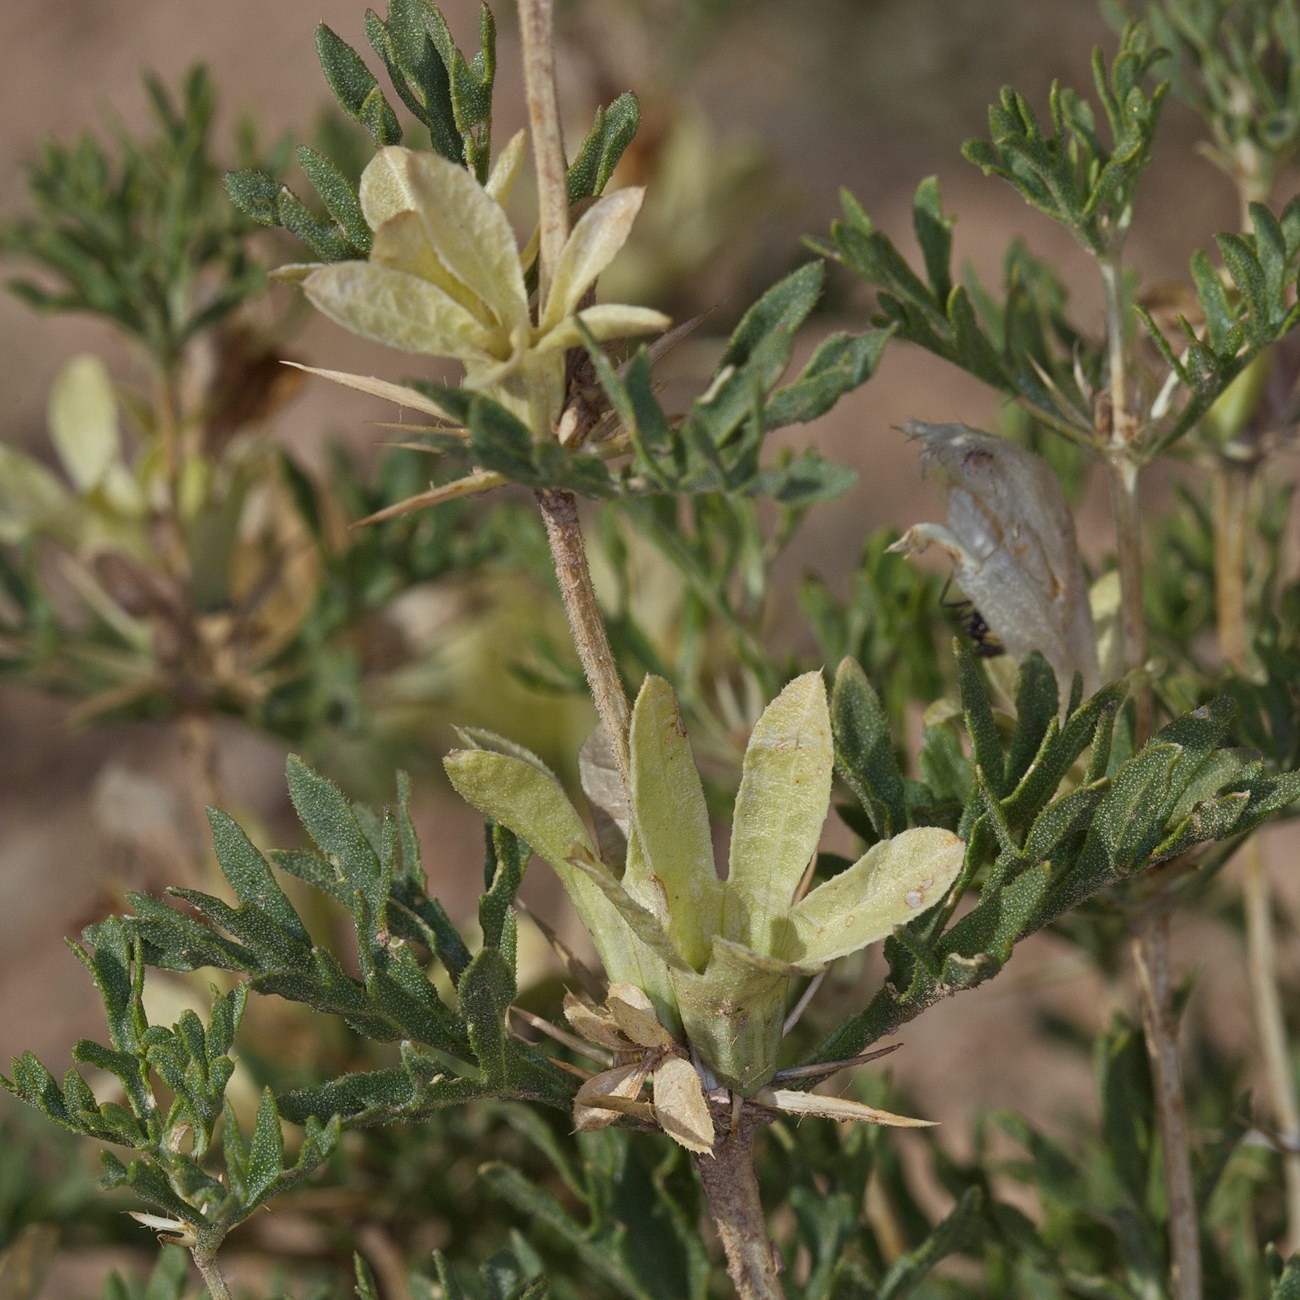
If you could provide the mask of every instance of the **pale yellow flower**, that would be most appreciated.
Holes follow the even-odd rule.
[[[583,343],[579,326],[598,341],[663,331],[670,322],[661,313],[639,306],[580,303],[625,241],[642,202],[643,190],[631,187],[597,199],[576,222],[553,271],[550,288],[533,316],[526,287],[527,250],[523,256],[502,206],[524,151],[522,131],[508,144],[485,186],[468,170],[436,153],[392,146],[381,149],[364,170],[359,202],[375,237],[368,260],[284,268],[283,278],[297,280],[316,308],[353,333],[408,353],[453,358],[465,365],[465,386],[488,394],[527,424],[536,438],[550,436],[564,401],[564,353]],[[362,377],[330,375],[338,381],[427,410],[408,390]]]

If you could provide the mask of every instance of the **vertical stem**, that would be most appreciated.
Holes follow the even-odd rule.
[[[778,1275],[778,1262],[767,1231],[753,1164],[753,1135],[756,1123],[749,1108],[744,1107],[734,1128],[728,1115],[716,1120],[716,1137],[713,1151],[693,1156],[710,1214],[726,1253],[728,1274],[741,1300],[784,1300],[785,1294]]]
[[[1259,838],[1254,836],[1245,844],[1242,889],[1246,923],[1247,973],[1274,1123],[1291,1143],[1300,1135],[1300,1101],[1297,1096],[1285,1019],[1279,995],[1279,979],[1267,866]],[[1214,514],[1216,609],[1220,647],[1225,661],[1241,672],[1246,667],[1248,644],[1246,613],[1246,572],[1250,495],[1255,472],[1254,462],[1244,463],[1220,456],[1215,479]],[[1282,1155],[1287,1213],[1286,1239],[1279,1247],[1287,1254],[1300,1243],[1300,1152],[1287,1145]]]
[[[566,490],[543,490],[536,494],[545,525],[565,610],[596,708],[612,745],[614,756],[625,785],[629,785],[628,756],[628,730],[629,710],[592,584],[574,495]]]
[[[1141,549],[1141,519],[1138,500],[1139,470],[1135,462],[1123,451],[1107,457],[1105,463],[1115,535],[1121,594],[1121,618],[1126,666],[1130,669],[1139,668],[1146,662],[1148,654],[1148,637],[1143,598],[1143,565]],[[1151,735],[1154,718],[1154,705],[1150,684],[1144,684],[1138,690],[1135,701],[1137,718],[1136,741],[1139,746]]]
[[[232,1293],[216,1260],[216,1248],[206,1249],[197,1245],[191,1248],[192,1257],[207,1289],[211,1300],[233,1300]]]
[[[1158,898],[1148,904],[1132,929],[1131,937],[1146,1046],[1151,1063],[1156,1110],[1168,1198],[1172,1300],[1201,1300],[1202,1290],[1198,1216],[1191,1171],[1190,1140],[1179,1051],[1168,938],[1170,921]],[[1125,660],[1130,671],[1146,664],[1149,642],[1143,599],[1142,529],[1138,495],[1140,466],[1134,442],[1138,427],[1129,406],[1124,305],[1119,258],[1115,255],[1100,258],[1109,362],[1111,407],[1105,461],[1116,541]],[[1135,701],[1135,741],[1139,747],[1150,737],[1154,726],[1154,697],[1150,681],[1140,684]]]
[[[1144,913],[1133,930],[1133,950],[1145,1036],[1152,1072],[1168,1200],[1172,1300],[1202,1300],[1199,1224],[1190,1164],[1190,1141],[1176,1031],[1168,946],[1169,916],[1157,903]]]
[[[553,0],[519,0],[519,8],[528,112],[538,187],[540,239],[538,303],[545,303],[554,269],[568,232],[567,168],[560,123],[555,74],[553,38]]]

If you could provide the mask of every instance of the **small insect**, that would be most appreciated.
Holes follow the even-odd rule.
[[[951,610],[960,628],[974,644],[976,655],[983,658],[995,658],[1006,654],[1005,646],[992,630],[972,601],[965,599],[951,601],[945,600],[949,584],[945,584],[941,600],[942,607]]]

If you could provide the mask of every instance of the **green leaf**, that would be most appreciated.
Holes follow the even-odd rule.
[[[375,78],[357,52],[326,25],[321,23],[316,30],[316,50],[330,88],[343,111],[370,131],[376,147],[400,143],[402,132],[395,115],[384,99]]]
[[[567,188],[568,201],[570,205],[602,193],[615,167],[636,134],[640,124],[640,105],[635,95],[625,91],[607,107],[597,107],[592,129],[584,139],[568,171]]]
[[[836,671],[831,699],[831,712],[836,768],[866,811],[878,836],[887,839],[905,829],[907,824],[903,782],[893,747],[888,718],[879,699],[859,664],[851,658],[844,658]]]
[[[948,1216],[935,1227],[921,1245],[895,1261],[876,1292],[880,1300],[900,1300],[912,1294],[941,1260],[969,1245],[977,1233],[983,1207],[983,1195],[979,1187],[971,1187],[962,1196]]]
[[[355,251],[363,256],[371,250],[372,233],[363,216],[356,189],[339,168],[325,156],[307,146],[300,146],[297,152],[298,162],[318,193],[329,214],[337,223]]]

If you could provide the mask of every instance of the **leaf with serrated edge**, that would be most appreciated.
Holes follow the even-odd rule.
[[[797,887],[816,848],[828,808],[832,776],[832,748],[830,722],[824,682],[818,671],[796,677],[764,711],[753,731],[744,756],[742,778],[735,804],[728,878],[725,885],[721,934],[760,953],[773,953]]]
[[[690,1062],[677,1056],[671,1056],[658,1063],[653,1074],[653,1103],[656,1118],[668,1136],[690,1151],[701,1153],[713,1151],[714,1127],[698,1072]]]
[[[669,933],[685,960],[698,970],[708,959],[712,937],[721,928],[722,888],[713,863],[711,832],[703,789],[672,689],[662,678],[647,675],[633,710],[629,739],[631,783],[640,844],[648,868],[666,893]]]
[[[964,841],[951,832],[934,826],[911,829],[876,845],[850,867],[811,891],[791,912],[792,933],[783,956],[802,965],[824,963],[857,950],[888,935],[938,902],[961,869],[965,847]]]

